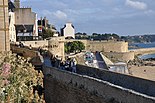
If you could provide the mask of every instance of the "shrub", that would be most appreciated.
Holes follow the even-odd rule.
[[[34,70],[34,67],[28,61],[30,60],[26,59],[22,58],[24,57],[16,56],[16,55],[9,52],[7,53],[0,53],[0,89],[0,101],[11,103],[30,103],[34,102],[38,103],[42,101],[41,100],[38,95],[38,94],[33,92],[33,87],[37,85],[41,85],[42,83],[42,79],[43,75],[42,74],[38,74],[38,72]]]

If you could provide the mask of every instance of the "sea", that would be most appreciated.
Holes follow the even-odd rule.
[[[133,46],[135,46],[141,48],[155,48],[155,42],[150,42],[152,43],[136,43],[130,44]],[[155,54],[149,54],[145,55],[139,56],[140,59],[144,59],[155,58]]]

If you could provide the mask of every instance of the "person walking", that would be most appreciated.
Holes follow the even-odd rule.
[[[50,60],[51,60],[51,64],[54,68],[55,67],[56,57],[55,59],[54,55],[51,55]]]
[[[64,64],[62,60],[60,63],[60,69],[63,70],[64,70]]]
[[[77,72],[76,69],[76,61],[74,57],[73,61],[72,70],[72,72],[76,73]]]

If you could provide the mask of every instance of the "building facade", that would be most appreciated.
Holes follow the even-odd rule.
[[[9,30],[10,42],[16,42],[16,35],[15,22],[15,15],[14,11],[15,7],[14,3],[10,0],[8,2],[8,7],[9,5],[8,9],[9,13]]]
[[[16,29],[14,23],[15,25],[15,13],[10,11],[9,14],[9,30],[10,42],[16,42]]]
[[[60,36],[59,35],[59,34],[55,26],[50,24],[48,19],[45,17],[42,19],[42,16],[39,21],[38,19],[38,31],[41,36],[43,32],[43,28],[44,29],[48,30],[46,29],[51,30],[52,33],[53,31],[53,36],[56,37]]]
[[[74,38],[75,40],[75,30],[73,25],[71,25],[73,24],[69,22],[65,24],[67,25],[63,26],[65,27],[61,29],[61,35],[65,37],[66,38]]]
[[[37,14],[33,12],[32,12],[31,8],[15,8],[15,22],[16,30],[19,29],[18,26],[23,26],[24,29],[26,29],[22,32],[24,37],[25,32],[24,34],[25,31],[27,34],[27,29],[29,29],[25,27],[33,26],[33,30],[31,32],[30,36],[38,36],[38,29],[37,18]],[[17,37],[19,32],[21,33],[22,30],[18,31],[17,32]]]
[[[14,9],[15,19],[15,24],[16,32],[17,40],[19,41],[32,40],[36,38],[38,38],[38,29],[37,18],[37,14],[31,11],[33,10],[30,8],[25,7],[21,8],[20,5],[20,0],[14,0],[14,3],[13,3],[15,7]]]
[[[9,28],[10,40],[11,42],[22,41],[37,39],[38,37],[38,31],[37,14],[33,12],[32,12],[31,8],[24,8],[26,7],[21,8],[20,5],[20,0],[14,0],[14,2],[10,1],[12,0],[7,0],[10,2],[8,2],[9,8],[8,6],[9,10]]]
[[[10,47],[9,36],[9,20],[8,16],[9,18],[8,11],[8,0],[0,0],[0,12],[1,10],[0,15],[0,51],[10,51]]]

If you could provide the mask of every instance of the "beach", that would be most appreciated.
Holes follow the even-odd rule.
[[[141,78],[150,80],[155,81],[155,66],[139,66],[141,67],[137,66],[129,66],[129,70],[132,76],[133,76]],[[155,61],[153,62],[151,63],[155,63]]]

